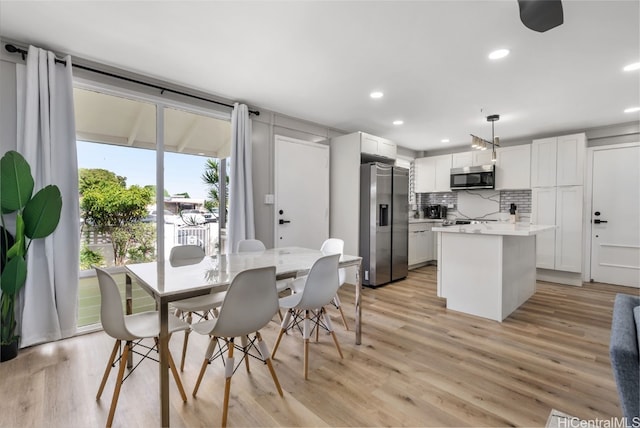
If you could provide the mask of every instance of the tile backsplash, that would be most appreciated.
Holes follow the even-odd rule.
[[[515,203],[520,217],[520,221],[529,221],[531,210],[531,190],[504,190],[500,191],[490,190],[465,191],[430,193],[416,193],[416,204],[421,213],[426,205],[444,205],[449,207],[447,215],[449,219],[459,217],[476,218],[499,219],[509,214],[510,203]]]
[[[531,214],[531,190],[511,190],[507,191],[500,191],[500,212],[509,212],[510,204],[513,203],[517,206],[517,211],[522,214],[526,213]]]

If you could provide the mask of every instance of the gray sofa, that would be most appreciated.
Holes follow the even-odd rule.
[[[640,356],[639,349],[640,327],[640,297],[623,294],[617,294],[614,305],[610,343],[610,359],[624,417],[626,417],[626,422],[629,426],[640,422]]]

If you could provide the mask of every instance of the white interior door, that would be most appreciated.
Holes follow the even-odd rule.
[[[640,172],[640,146],[594,150],[593,157],[591,226],[591,277],[593,281],[636,287],[640,287]]]
[[[329,146],[281,136],[275,136],[275,247],[295,246],[319,249],[322,244],[329,236]]]

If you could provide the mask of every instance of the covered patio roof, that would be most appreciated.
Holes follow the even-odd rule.
[[[77,140],[156,150],[156,113],[154,104],[79,88],[74,88],[76,134]],[[229,121],[168,107],[165,111],[165,134],[164,151],[205,156],[217,158],[225,158],[230,156],[230,142],[231,134]]]

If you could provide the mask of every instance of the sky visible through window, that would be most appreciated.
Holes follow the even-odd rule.
[[[156,177],[156,154],[155,150],[150,150],[119,146],[78,141],[77,145],[78,167],[91,169],[98,168],[109,170],[120,176],[126,177],[126,185],[155,185]],[[207,157],[165,152],[164,164],[165,168],[165,187],[170,194],[174,194],[187,192],[191,198],[207,199],[208,187],[203,182],[201,177],[205,170]]]

